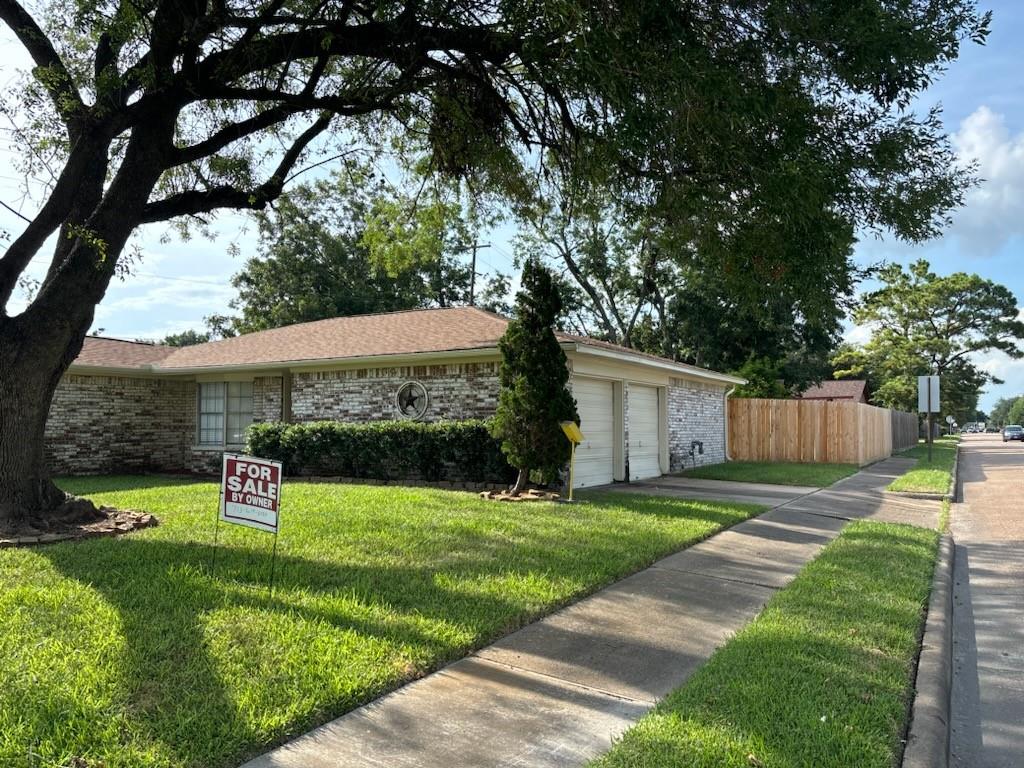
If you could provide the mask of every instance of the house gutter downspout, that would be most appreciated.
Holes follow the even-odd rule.
[[[735,390],[737,386],[733,386],[725,392],[723,399],[723,437],[725,461],[733,461],[729,451],[729,436],[728,413],[728,400],[730,396]]]

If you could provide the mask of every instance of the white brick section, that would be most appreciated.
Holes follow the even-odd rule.
[[[671,378],[668,390],[669,458],[671,472],[695,465],[689,454],[693,440],[703,441],[704,454],[695,456],[697,466],[725,462],[724,432],[726,416],[724,406],[724,396],[729,386]]]
[[[398,389],[406,381],[415,380],[424,384],[428,394],[428,407],[423,419],[430,421],[446,419],[455,420],[491,417],[496,409],[499,387],[497,362],[331,371],[294,374],[292,386],[292,413],[294,421],[333,420],[356,422],[394,419],[399,417],[395,400]]]

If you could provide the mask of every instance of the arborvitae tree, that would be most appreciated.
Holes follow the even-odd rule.
[[[502,448],[510,464],[520,471],[512,492],[520,493],[533,469],[549,477],[555,475],[569,459],[570,446],[560,427],[560,421],[579,421],[574,400],[568,388],[569,375],[566,357],[554,333],[554,324],[561,310],[561,300],[552,274],[535,260],[526,261],[522,277],[522,288],[516,296],[515,318],[509,324],[498,345],[503,357],[500,373],[501,391],[491,433],[502,441]]]

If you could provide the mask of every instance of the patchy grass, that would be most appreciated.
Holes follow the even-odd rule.
[[[854,464],[828,464],[785,462],[765,462],[732,461],[683,471],[677,474],[686,477],[743,482],[804,486],[825,487],[857,472],[859,468]]]
[[[218,549],[212,547],[218,491],[213,483],[153,477],[100,477],[64,481],[63,487],[107,505],[147,510],[159,516],[162,525],[126,537],[0,551],[0,766],[209,767],[236,765],[244,758],[370,700],[556,608],[758,512],[753,506],[594,493],[576,505],[506,505],[481,500],[472,494],[410,488],[291,483],[285,485],[275,593],[267,591],[272,536],[222,524]]]
[[[937,438],[933,444],[932,461],[928,462],[928,446],[923,440],[916,446],[899,455],[917,459],[917,464],[910,470],[894,480],[888,487],[889,491],[910,492],[922,492],[943,494],[947,492],[951,479],[958,437]]]
[[[785,588],[774,596],[760,616],[720,649],[686,684],[671,694],[627,733],[608,754],[590,764],[595,768],[850,768],[889,768],[899,760],[911,685],[911,670],[918,646],[917,638],[930,588],[938,536],[934,530],[855,521]]]

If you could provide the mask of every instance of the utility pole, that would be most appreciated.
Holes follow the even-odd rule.
[[[475,239],[469,247],[459,249],[459,251],[469,250],[471,253],[471,271],[469,297],[469,306],[475,306],[475,284],[476,272],[477,252],[479,248],[483,248],[490,247],[491,243],[481,243]]]

